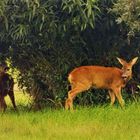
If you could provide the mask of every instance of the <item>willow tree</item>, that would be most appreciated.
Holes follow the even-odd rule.
[[[38,107],[40,106],[39,102],[47,101],[51,101],[55,104],[55,100],[59,105],[59,98],[63,99],[65,95],[63,94],[66,90],[65,86],[66,80],[65,80],[68,70],[75,65],[79,65],[82,58],[86,57],[84,53],[77,46],[84,44],[84,42],[80,34],[84,30],[85,30],[89,27],[94,28],[95,22],[96,17],[100,11],[97,5],[96,0],[71,0],[67,1],[63,0],[31,0],[33,1],[23,0],[18,1],[16,0],[1,0],[0,5],[0,31],[1,47],[5,48],[6,52],[2,57],[7,57],[12,61],[11,66],[16,68],[20,71],[20,75],[18,77],[19,83],[21,87],[26,87],[27,91],[34,96],[35,103],[38,103]],[[3,50],[0,51],[4,54]]]

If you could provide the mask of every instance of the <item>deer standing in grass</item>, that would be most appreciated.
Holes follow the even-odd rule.
[[[65,105],[65,109],[68,109],[73,110],[73,100],[77,94],[78,94],[91,88],[91,87],[95,88],[106,89],[110,92],[109,93],[111,100],[111,105],[113,105],[115,101],[115,98],[117,98],[122,108],[124,105],[124,101],[121,94],[121,90],[131,78],[132,76],[132,68],[133,66],[136,62],[138,58],[138,57],[133,58],[130,62],[126,62],[126,61],[120,58],[117,58],[118,60],[122,65],[122,69],[115,67],[94,66],[83,66],[76,68],[69,74],[68,79],[70,83],[71,87],[71,89],[68,93],[68,97],[66,100]]]

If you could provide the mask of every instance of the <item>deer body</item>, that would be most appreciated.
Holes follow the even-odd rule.
[[[123,73],[121,69],[117,68],[98,66],[83,66],[78,68],[77,68],[72,71],[69,75],[68,80],[69,78],[70,83],[72,83],[72,86],[77,85],[77,84],[82,86],[86,86],[87,88],[87,89],[91,87],[98,88],[107,89],[111,89],[115,86],[119,86],[119,85],[123,87],[125,84],[124,79],[122,77],[122,73]],[[76,79],[79,79],[77,82]]]
[[[118,58],[119,62],[123,65],[122,69],[120,69],[116,67],[112,67],[96,66],[83,66],[76,68],[69,74],[68,79],[71,85],[71,89],[68,93],[68,99],[66,100],[65,107],[67,109],[73,109],[73,100],[78,93],[85,91],[91,88],[92,87],[102,89],[106,89],[110,92],[109,93],[111,100],[111,105],[113,105],[115,101],[116,96],[119,102],[122,107],[124,106],[124,101],[121,95],[121,90],[131,78],[132,76],[132,67],[136,62],[138,58],[137,57],[128,63],[122,59]]]

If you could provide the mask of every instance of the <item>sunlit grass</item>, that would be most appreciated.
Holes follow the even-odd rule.
[[[121,106],[116,106],[112,107],[108,106],[86,107],[77,107],[74,112],[66,111],[62,109],[45,109],[41,111],[36,112],[30,111],[27,106],[31,102],[31,98],[26,94],[24,94],[20,91],[16,89],[15,96],[16,102],[19,110],[19,114],[15,112],[11,109],[12,107],[11,102],[8,96],[6,97],[6,101],[8,105],[8,108],[5,113],[0,115],[0,140],[58,140],[140,140],[140,103],[127,104],[124,110],[119,107]]]
[[[20,115],[14,112],[7,112],[1,116],[0,127],[0,139],[9,140],[16,140],[14,139],[23,140],[79,140],[140,140],[140,104],[130,104],[123,110],[119,107],[114,106],[114,107],[107,106],[107,107],[102,106],[92,107],[87,108],[87,107],[82,108],[79,107],[73,112],[66,111],[62,109],[58,110],[50,109],[46,109],[42,111],[36,112],[28,112],[24,110],[20,111]]]

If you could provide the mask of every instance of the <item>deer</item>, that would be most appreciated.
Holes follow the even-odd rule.
[[[124,107],[125,103],[122,97],[121,92],[122,88],[124,88],[129,80],[132,78],[132,69],[133,65],[137,62],[138,57],[133,58],[131,61],[127,62],[126,61],[122,59],[117,57],[117,59],[122,66],[122,68],[121,69],[116,67],[109,67],[92,65],[90,66],[81,66],[76,68],[69,73],[68,78],[69,84],[70,82],[71,89],[68,93],[68,97],[65,102],[65,109],[68,110],[68,109],[73,110],[73,101],[77,94],[88,90],[92,87],[96,89],[107,89],[110,97],[111,101],[110,105],[112,106],[114,104],[115,100],[115,98],[117,98],[119,103],[122,108]]]
[[[6,66],[2,66],[1,64],[0,69],[0,105],[1,111],[2,109],[4,113],[7,107],[5,100],[5,96],[9,95],[10,98],[12,103],[15,110],[17,111],[17,108],[15,103],[14,90],[14,79],[11,77],[12,76],[7,73],[7,70],[10,68]]]

